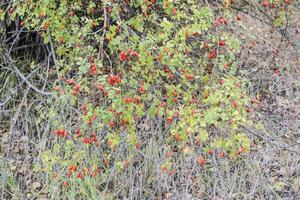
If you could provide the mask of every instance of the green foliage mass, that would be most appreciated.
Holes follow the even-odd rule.
[[[65,129],[68,133],[67,137],[54,137],[54,141],[65,141],[43,154],[44,170],[49,173],[56,171],[58,166],[61,171],[67,171],[68,166],[78,163],[82,165],[99,164],[96,157],[105,155],[109,157],[109,152],[125,142],[129,149],[141,145],[146,148],[139,133],[138,125],[144,120],[149,118],[156,123],[162,120],[164,143],[180,146],[197,141],[201,141],[204,152],[211,148],[218,148],[226,152],[233,158],[237,157],[236,151],[242,147],[249,151],[249,139],[238,129],[243,125],[252,123],[248,119],[246,109],[249,104],[249,99],[245,92],[245,81],[236,75],[238,67],[234,57],[241,43],[236,35],[225,28],[233,17],[225,7],[218,12],[198,1],[146,1],[142,0],[126,1],[68,1],[42,0],[38,1],[26,0],[13,0],[14,11],[11,15],[11,19],[23,19],[25,29],[37,31],[52,51],[54,63],[52,76],[57,78],[53,83],[53,96],[49,116],[51,120],[51,130]],[[103,147],[108,144],[109,148],[106,153],[98,155],[90,155],[90,149]],[[92,131],[99,135],[98,142],[84,143],[83,138],[90,139]],[[227,21],[218,25],[214,24],[220,15]],[[81,189],[87,187],[74,178],[75,182]],[[76,135],[76,131],[81,133],[81,136]]]

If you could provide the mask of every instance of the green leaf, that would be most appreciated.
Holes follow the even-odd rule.
[[[276,190],[280,190],[284,189],[284,188],[286,185],[287,184],[281,181],[276,182],[273,186],[273,188]]]
[[[240,48],[241,42],[234,36],[230,37],[230,38],[228,42],[229,47],[236,51]]]
[[[4,20],[4,16],[5,16],[4,12],[1,8],[0,11],[0,21]]]
[[[128,25],[133,26],[133,28],[140,32],[143,32],[143,19],[142,15],[140,15],[136,16],[136,17],[129,20],[127,22]]]
[[[207,130],[203,129],[201,129],[199,135],[201,140],[204,142],[208,140],[208,134]]]
[[[280,18],[278,18],[274,20],[274,26],[276,27],[280,27],[283,23],[282,19]]]

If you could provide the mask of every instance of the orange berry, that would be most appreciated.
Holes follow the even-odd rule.
[[[129,164],[129,161],[128,160],[124,160],[123,163],[125,168],[128,168]]]
[[[210,149],[209,152],[210,155],[213,155],[214,153],[214,149]]]
[[[168,158],[172,156],[172,152],[167,152],[165,156]]]
[[[45,17],[46,15],[47,14],[43,11],[41,11],[39,15],[39,17]]]
[[[170,176],[174,174],[174,170],[172,169],[171,170],[170,169],[168,173]]]
[[[22,28],[25,24],[25,21],[23,20],[20,21],[20,25]]]
[[[238,102],[235,100],[232,101],[232,106],[235,108],[239,107],[238,106]]]
[[[64,187],[67,187],[68,186],[68,182],[66,181],[64,181],[63,184]]]
[[[77,178],[82,179],[84,178],[83,174],[84,173],[80,172],[77,174]]]
[[[220,158],[224,158],[224,154],[221,150],[218,154],[219,159]]]
[[[69,11],[68,15],[70,16],[74,16],[74,12],[73,11]]]
[[[96,132],[92,132],[90,136],[93,137],[97,136],[96,135]]]
[[[181,140],[181,137],[178,132],[176,132],[175,137],[175,139],[177,142]]]
[[[237,151],[237,154],[240,154],[244,152],[245,150],[245,148],[244,147],[240,147]]]
[[[74,83],[74,80],[72,79],[68,79],[67,78],[66,83],[70,85]]]
[[[168,117],[167,119],[167,123],[171,124],[173,120],[173,117]]]
[[[225,64],[224,67],[224,69],[228,70],[230,66],[228,65],[230,64]]]
[[[225,82],[225,80],[224,79],[220,79],[219,82],[222,86]]]
[[[202,156],[200,156],[197,161],[199,165],[203,166],[204,165],[206,164],[206,161],[204,157]]]
[[[114,121],[110,121],[109,124],[110,127],[114,127],[115,124]]]
[[[177,13],[176,7],[174,7],[173,10],[173,15],[176,15]]]
[[[198,138],[196,138],[195,143],[197,146],[200,146],[201,142],[202,141]]]
[[[138,143],[135,144],[136,149],[140,149],[140,144]]]

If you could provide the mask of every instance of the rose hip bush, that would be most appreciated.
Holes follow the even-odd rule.
[[[161,171],[172,176],[175,172],[172,166],[171,152],[194,154],[199,158],[194,161],[200,168],[210,164],[209,159],[216,154],[219,159],[235,160],[250,150],[250,141],[240,128],[247,125],[251,127],[253,123],[248,117],[257,109],[258,99],[252,99],[246,94],[248,83],[240,74],[236,58],[242,43],[239,35],[232,32],[230,27],[242,18],[233,11],[232,7],[241,5],[236,1],[219,1],[210,4],[199,1],[147,0],[125,1],[71,1],[63,0],[58,2],[53,0],[34,1],[28,0],[14,0],[8,14],[12,20],[19,20],[21,26],[28,30],[36,30],[52,51],[53,65],[50,75],[53,79],[52,94],[48,100],[50,107],[47,113],[51,125],[51,134],[47,149],[42,152],[42,160],[34,166],[36,171],[51,177],[48,184],[55,186],[57,191],[70,192],[70,198],[94,198],[109,189],[111,171],[122,174],[135,162],[138,155],[146,155],[149,148],[149,139],[145,136],[140,124],[146,124],[153,132],[153,137],[160,139],[163,146],[170,150],[161,163]],[[254,1],[261,9],[282,4],[282,1]],[[283,22],[281,13],[275,21],[279,27]],[[160,127],[158,136],[152,127]]]

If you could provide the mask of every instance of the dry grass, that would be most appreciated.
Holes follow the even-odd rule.
[[[137,155],[125,171],[119,172],[115,166],[107,170],[103,182],[99,184],[102,189],[102,198],[111,199],[173,199],[269,199],[278,199],[295,200],[300,199],[300,69],[300,41],[299,10],[295,10],[295,15],[291,18],[285,34],[277,32],[269,32],[270,27],[246,14],[241,14],[242,19],[234,29],[244,40],[238,59],[240,63],[240,75],[250,81],[248,94],[252,97],[260,95],[260,104],[258,112],[252,119],[263,122],[264,128],[258,129],[246,127],[242,128],[251,140],[251,151],[247,154],[234,161],[227,158],[221,159],[214,155],[208,159],[208,165],[204,168],[196,164],[198,147],[192,145],[188,150],[184,147],[171,157],[174,174],[162,173],[161,167],[165,158],[165,154],[171,150],[172,146],[163,146],[164,139],[160,124],[145,120],[145,124],[138,134],[142,139],[141,150],[129,150],[124,142],[112,154],[116,161],[122,161],[129,151],[135,151]],[[36,69],[30,72],[30,63],[26,61],[12,61],[7,53],[12,45],[19,40],[19,33],[15,32],[9,39],[4,34],[0,35],[1,40],[0,47],[0,165],[1,184],[0,199],[61,199],[61,193],[55,193],[59,188],[54,185],[47,185],[49,178],[44,173],[34,173],[34,164],[40,162],[41,152],[50,148],[49,122],[44,113],[49,111],[48,96],[34,89],[35,85],[46,87],[51,77],[47,77],[51,61],[47,56],[37,64]],[[24,66],[21,71],[23,77],[15,70],[14,65]],[[278,49],[278,56],[274,57],[272,53],[273,48]],[[38,43],[39,47],[49,53],[44,45]],[[280,76],[274,74],[274,69],[280,69]],[[33,55],[24,53],[25,58]],[[63,194],[64,198],[67,199],[69,195]],[[252,41],[256,42],[255,48]],[[94,150],[95,154],[100,153]]]

